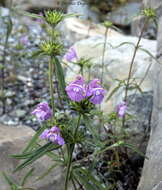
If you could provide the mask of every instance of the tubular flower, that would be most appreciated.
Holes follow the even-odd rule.
[[[127,107],[127,103],[123,101],[122,103],[121,101],[121,103],[117,105],[117,112],[119,117],[122,118],[125,116],[126,111]]]
[[[43,24],[44,23],[43,18],[42,20],[43,16],[43,13],[41,11],[38,15],[42,17],[42,18],[37,18],[36,21],[37,22],[41,24]]]
[[[85,98],[86,96],[86,90],[83,77],[79,76],[78,75],[77,80],[74,80],[76,81],[70,83],[66,88],[67,89],[65,89],[70,99],[74,101],[79,102]]]
[[[71,47],[65,55],[64,58],[67,60],[65,61],[71,62],[77,59],[77,55],[76,51],[74,47]]]
[[[45,139],[53,143],[55,143],[59,145],[64,145],[65,143],[64,139],[61,137],[60,130],[57,126],[55,126],[50,129],[45,129],[44,131],[40,136],[41,139]]]
[[[100,85],[100,81],[99,79],[95,79],[91,81],[88,86],[86,96],[91,98],[89,100],[89,101],[94,104],[100,104],[102,101],[104,97],[105,91]]]
[[[33,110],[32,114],[36,116],[36,118],[40,121],[48,120],[52,115],[52,112],[48,104],[49,103],[43,102],[39,104],[38,104],[35,110]]]

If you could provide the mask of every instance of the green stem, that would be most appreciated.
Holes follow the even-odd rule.
[[[132,75],[132,71],[135,59],[139,46],[141,40],[146,26],[148,21],[148,19],[147,19],[144,24],[139,37],[136,45],[134,51],[133,56],[131,61],[129,70],[128,77],[125,90],[125,94],[124,101],[127,102],[129,88],[131,76]],[[122,120],[122,128],[124,127],[125,123],[125,115]]]
[[[52,57],[51,56],[49,63],[49,77],[50,91],[50,99],[53,113],[53,117],[55,112],[54,96],[53,80],[53,71],[54,67],[53,69]]]
[[[70,173],[72,161],[72,157],[75,146],[75,143],[73,143],[70,148],[69,153],[69,159],[67,167],[67,172],[65,182],[65,190],[68,190],[68,185]],[[80,113],[79,115],[77,124],[74,134],[74,139],[75,139],[80,125],[81,115]]]
[[[105,34],[105,38],[103,50],[102,59],[102,66],[101,79],[101,84],[103,84],[103,80],[104,70],[105,58],[106,46],[108,34],[108,29],[106,26]]]

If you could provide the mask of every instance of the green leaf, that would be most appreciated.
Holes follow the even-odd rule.
[[[145,155],[145,154],[136,148],[134,145],[125,143],[122,145],[132,150],[137,153],[141,156],[147,159],[150,159],[146,156]]]
[[[113,46],[113,48],[118,48],[124,45],[130,45],[134,47],[135,47],[135,44],[131,42],[125,42],[121,43],[117,46]]]
[[[14,183],[13,179],[5,174],[5,172],[2,172],[2,174],[4,178],[8,184],[11,188],[11,190],[19,190],[17,185]]]
[[[83,177],[79,172],[75,171],[76,172],[73,172],[74,177],[81,182],[82,186],[83,184],[86,190],[98,190],[96,188],[94,189],[93,185],[89,183],[89,182],[86,177]]]
[[[107,98],[106,101],[109,101],[112,96],[122,87],[120,83],[118,86],[113,89]]]
[[[10,16],[8,16],[7,29],[7,41],[12,31],[13,26],[12,21]]]
[[[36,181],[40,180],[47,176],[48,174],[49,176],[49,174],[54,168],[58,166],[58,163],[53,164],[47,171],[46,171],[40,176],[38,177]]]
[[[64,161],[60,158],[61,157],[53,152],[48,152],[45,154],[53,160],[53,161],[62,163],[63,165]],[[37,144],[38,147],[41,147],[41,145]]]
[[[24,186],[28,179],[28,178],[32,176],[34,169],[35,168],[31,168],[27,173],[22,180],[23,181],[19,184],[22,186]]]
[[[56,68],[56,73],[58,81],[58,83],[59,87],[62,92],[63,95],[66,96],[65,89],[66,86],[65,81],[63,69],[58,59],[55,57],[54,60]]]
[[[86,115],[83,115],[83,118],[86,126],[92,135],[95,140],[96,141],[100,139],[98,132],[96,129],[97,128],[94,128],[91,124],[93,123],[89,120],[91,119]]]
[[[22,163],[16,167],[17,168],[13,171],[15,172],[22,169],[28,165],[31,164],[38,159],[44,155],[49,151],[56,149],[58,149],[60,146],[54,144],[50,142],[46,144],[40,148],[37,149],[34,154],[33,154]]]
[[[31,59],[36,58],[36,57],[45,55],[45,53],[41,50],[37,50],[36,52],[35,50],[29,58]]]
[[[124,145],[124,141],[118,141],[118,142],[111,145],[103,149],[95,151],[93,154],[93,156],[95,156],[104,152],[108,150],[110,150],[120,146],[123,146]]]
[[[94,184],[96,188],[97,186],[97,190],[107,190],[107,188],[105,187],[103,187],[103,185],[101,181],[93,176],[92,175],[88,170],[81,168],[78,169],[81,174],[88,178],[89,181],[92,182],[93,186]]]
[[[44,17],[37,14],[26,12],[28,11],[24,11],[17,8],[12,8],[13,12],[17,12],[15,13],[25,16],[31,17],[36,19],[40,19],[44,20]]]
[[[107,188],[105,186],[100,180],[93,176],[92,175],[89,171],[83,168],[78,168],[72,171],[74,172],[72,174],[76,177],[77,175],[77,177],[82,184],[83,184],[86,189],[87,190],[107,190]]]
[[[36,133],[31,140],[27,146],[23,151],[23,153],[25,153],[32,150],[33,146],[35,145],[37,140],[40,135],[46,128],[45,124],[44,126],[41,127]]]
[[[156,60],[156,58],[151,52],[146,49],[140,47],[139,50],[140,50],[146,53],[147,54],[154,60],[161,65],[161,64],[158,60],[157,58]]]

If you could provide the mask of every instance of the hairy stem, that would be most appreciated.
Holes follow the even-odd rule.
[[[50,91],[50,98],[53,114],[54,117],[55,110],[54,95],[53,80],[53,70],[54,70],[52,61],[52,57],[51,56],[49,63],[49,77]]]
[[[124,101],[127,102],[129,88],[131,76],[132,76],[132,71],[136,55],[139,48],[139,45],[141,40],[146,26],[148,22],[148,19],[146,19],[142,29],[136,45],[134,51],[133,56],[131,61],[129,70],[128,75],[128,77],[125,90],[125,94]],[[125,115],[122,120],[122,127],[124,127],[125,123]]]
[[[70,173],[72,161],[72,157],[75,146],[75,143],[73,143],[70,148],[69,153],[69,158],[67,168],[67,172],[65,182],[65,190],[68,190],[68,185]],[[77,124],[74,134],[74,139],[75,139],[80,125],[81,115],[80,113],[79,115]]]

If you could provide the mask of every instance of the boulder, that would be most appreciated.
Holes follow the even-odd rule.
[[[161,190],[162,188],[162,181],[157,185],[151,190]]]
[[[94,22],[99,22],[99,20],[97,19],[99,19],[97,14],[93,11],[91,9],[89,5],[87,5],[89,4],[84,1],[86,0],[72,0],[67,9],[67,13],[70,14],[77,14],[79,18],[86,20],[88,20],[88,19],[93,21]]]
[[[145,160],[141,179],[138,188],[138,190],[152,190],[153,188],[157,189],[161,187],[160,183],[162,178],[162,164],[161,166],[162,158],[162,98],[161,100],[162,92],[162,85],[161,81],[162,75],[162,65],[160,64],[155,64],[154,67],[154,73],[153,82],[154,86],[153,87],[154,91],[153,104],[153,111],[152,118],[151,133],[148,146],[147,148],[146,155],[149,159],[150,160]],[[162,16],[159,21],[158,42],[158,47],[157,49],[159,61],[160,63],[162,60],[162,48],[161,44],[162,40],[161,36],[162,28]],[[156,184],[158,186],[155,188]]]
[[[144,7],[150,8],[150,7],[154,9],[157,9],[161,7],[162,5],[162,1],[160,0],[143,0],[143,3]]]
[[[113,24],[121,26],[127,26],[131,24],[132,20],[135,16],[139,14],[141,6],[141,3],[139,2],[129,2],[121,6],[117,9],[109,13],[108,14],[106,18],[106,19],[110,20]]]
[[[85,39],[89,37],[103,36],[105,33],[105,28],[104,26],[100,24],[96,24],[90,21],[78,18],[76,18],[72,17],[74,18],[69,18],[65,20],[60,24],[59,29],[62,34],[62,37],[66,43],[65,45],[68,46],[70,46],[80,40]],[[109,30],[109,35],[120,35],[119,33],[113,30]]]
[[[34,167],[35,169],[31,178],[30,178],[25,186],[26,187],[42,190],[46,189],[47,190],[59,190],[64,187],[62,182],[63,178],[62,173],[63,173],[61,168],[56,168],[47,176],[43,179],[39,181],[36,181],[36,178],[44,173],[53,163],[49,157],[45,156],[43,157],[32,164],[32,166],[26,168],[14,174],[12,173],[15,168],[18,164],[19,160],[14,159],[9,155],[20,153],[24,148],[27,144],[34,134],[34,132],[31,128],[24,126],[20,126],[16,127],[0,125],[0,150],[1,154],[0,159],[0,164],[1,172],[5,172],[9,176],[13,175],[14,180],[18,182],[18,184],[29,170],[29,168]],[[3,190],[8,190],[9,188],[8,184],[6,182],[2,176],[0,178],[0,189]]]
[[[70,0],[47,0],[43,1],[37,0],[32,0],[28,1],[24,0],[13,0],[12,3],[12,5],[23,10],[27,10],[38,9],[36,10],[43,9],[49,9],[56,8],[63,9],[67,7],[70,2]],[[6,6],[9,6],[11,1],[9,0],[7,0],[5,3]]]
[[[131,34],[134,36],[139,36],[141,32],[142,26],[143,28],[144,21],[145,19],[143,15],[139,15],[139,16],[133,18],[131,25]],[[150,20],[147,25],[144,31],[143,37],[149,39],[156,39],[157,33],[157,28],[156,23],[151,20]]]

